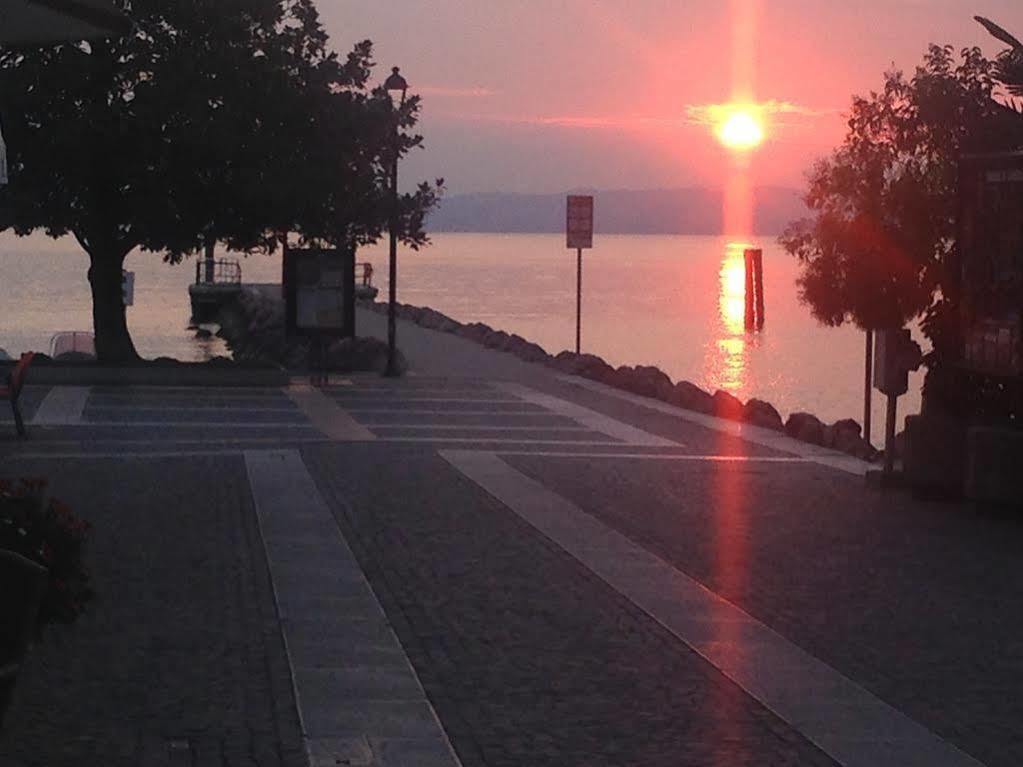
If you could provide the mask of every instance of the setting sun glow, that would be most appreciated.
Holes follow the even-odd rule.
[[[716,128],[716,134],[720,142],[727,147],[739,151],[748,151],[760,145],[764,138],[764,129],[763,124],[759,117],[750,110],[736,109],[719,122]]]

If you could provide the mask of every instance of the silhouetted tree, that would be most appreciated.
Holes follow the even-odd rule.
[[[899,71],[886,73],[883,90],[853,100],[845,142],[828,158],[820,161],[811,171],[805,200],[813,217],[791,224],[780,239],[784,247],[802,262],[799,280],[800,297],[819,321],[834,326],[850,321],[865,329],[895,328],[924,313],[924,328],[936,349],[927,362],[933,366],[955,341],[951,329],[957,277],[949,268],[953,261],[956,233],[958,160],[962,152],[1018,147],[1023,141],[1019,115],[994,99],[999,68],[977,49],[964,49],[958,58],[950,47],[931,46],[922,64],[909,80]]]
[[[394,151],[404,153],[421,142],[420,137],[404,135],[396,147],[392,139],[395,120],[406,130],[415,124],[419,101],[411,98],[400,115],[394,114],[385,93],[368,87],[372,64],[370,43],[361,43],[343,60],[330,50],[312,0],[118,0],[136,24],[133,33],[121,39],[0,53],[0,103],[9,150],[10,184],[4,191],[2,227],[24,234],[40,228],[53,237],[72,233],[89,255],[97,355],[106,361],[137,358],[126,324],[119,286],[124,257],[135,248],[160,252],[172,263],[219,240],[240,251],[273,250],[280,232],[295,231],[307,239],[352,245],[378,238],[387,221],[386,168]],[[414,247],[426,241],[421,222],[440,190],[426,185],[402,199],[403,235]]]

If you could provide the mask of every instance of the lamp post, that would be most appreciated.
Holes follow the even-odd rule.
[[[388,377],[400,376],[396,359],[396,290],[397,268],[398,192],[397,182],[398,174],[399,138],[399,121],[400,109],[404,105],[408,85],[405,79],[400,75],[398,67],[394,67],[384,86],[392,101],[394,122],[393,121],[392,158],[390,185],[391,191],[391,206],[389,228],[389,294],[388,317],[388,352],[387,363],[384,375]]]

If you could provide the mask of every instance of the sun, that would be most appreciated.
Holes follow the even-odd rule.
[[[725,146],[736,151],[748,151],[754,149],[763,142],[765,135],[763,121],[753,109],[735,108],[729,110],[717,124],[715,131],[719,141]]]

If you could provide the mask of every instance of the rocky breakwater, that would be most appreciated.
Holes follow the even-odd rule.
[[[225,340],[235,360],[268,363],[295,370],[308,370],[310,358],[310,340],[299,337],[288,337],[285,332],[284,300],[261,289],[247,288],[241,292],[236,300],[221,308],[218,319],[220,327],[216,334]],[[387,344],[379,339],[358,337],[332,340],[326,347],[322,368],[337,372],[351,372],[362,371],[383,372],[387,361]],[[403,373],[407,368],[406,360],[398,349],[397,358],[399,370]]]
[[[754,398],[744,403],[729,392],[717,390],[713,394],[688,381],[673,382],[669,376],[655,366],[622,366],[615,368],[598,356],[564,351],[553,357],[538,345],[517,335],[494,329],[483,323],[463,324],[431,308],[397,304],[397,317],[427,328],[454,334],[493,349],[510,353],[524,361],[545,364],[562,372],[582,377],[635,394],[664,402],[685,409],[784,433],[796,439],[852,455],[863,460],[876,461],[880,454],[862,436],[860,424],[850,418],[831,424],[826,424],[812,414],[797,412],[784,420],[776,408],[768,402]],[[365,302],[361,307],[383,314],[387,313],[387,304]]]

